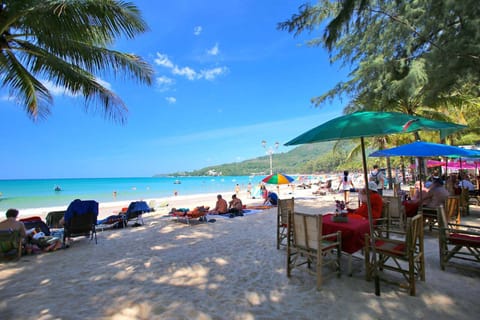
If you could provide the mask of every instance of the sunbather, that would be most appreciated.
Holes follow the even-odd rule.
[[[0,230],[16,230],[20,231],[20,234],[22,238],[26,238],[26,232],[25,227],[23,223],[19,221],[17,221],[17,219],[19,212],[17,209],[8,209],[6,213],[6,217],[7,219],[1,222],[0,223]]]
[[[221,194],[217,194],[217,199],[215,207],[213,210],[209,211],[209,214],[226,214],[228,211],[228,205],[225,199],[223,199]]]
[[[22,238],[26,238],[26,232],[24,224],[21,222],[17,221],[17,217],[19,212],[17,209],[8,209],[6,213],[6,220],[0,222],[0,230],[6,230],[19,231]],[[15,248],[13,243],[2,242],[0,245],[0,250],[2,253],[7,252]]]
[[[242,201],[234,194],[232,195],[232,200],[229,202],[228,213],[230,213],[237,216],[243,216],[243,206]]]

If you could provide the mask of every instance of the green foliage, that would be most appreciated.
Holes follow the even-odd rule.
[[[339,97],[348,96],[351,101],[346,110],[351,111],[361,109],[397,111],[413,114],[420,108],[427,106],[436,110],[444,103],[445,99],[454,95],[468,105],[478,108],[468,97],[475,97],[478,106],[480,74],[480,27],[480,7],[477,0],[466,0],[462,1],[442,0],[392,1],[380,0],[344,0],[340,1],[320,0],[314,5],[304,5],[299,8],[299,13],[293,15],[290,20],[280,23],[278,28],[298,34],[308,31],[314,35],[309,45],[324,45],[331,54],[331,62],[339,61],[352,69],[348,80],[337,84],[330,90],[313,99],[313,104],[320,105]],[[316,36],[315,31],[320,27],[325,27],[323,36]]]
[[[151,84],[153,80],[153,69],[138,56],[107,49],[118,37],[132,38],[146,31],[148,27],[141,17],[139,10],[132,3],[112,0],[24,0],[20,1],[6,1],[4,6],[0,9],[0,79],[2,87],[8,88],[10,93],[33,119],[47,116],[54,99],[45,84],[45,80],[64,89],[70,94],[84,97],[86,109],[100,109],[109,118],[123,122],[127,109],[120,97],[103,85],[99,77],[110,73],[115,76],[129,76],[143,83]]]

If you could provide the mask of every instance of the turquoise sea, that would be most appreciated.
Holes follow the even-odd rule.
[[[187,195],[207,193],[233,192],[237,183],[244,191],[250,181],[254,187],[260,182],[263,176],[204,176],[202,177],[155,177],[133,178],[87,178],[65,179],[0,180],[0,212],[4,212],[9,208],[16,208],[21,209],[60,206],[67,206],[73,199],[94,200],[101,202],[107,202],[129,200],[135,200],[155,198],[164,198],[173,196],[175,191],[180,195]],[[54,191],[56,185],[60,187],[61,191]],[[113,196],[116,191],[116,197]]]

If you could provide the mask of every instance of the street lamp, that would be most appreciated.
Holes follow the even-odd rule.
[[[270,164],[270,175],[274,174],[273,173],[273,168],[272,157],[275,151],[276,150],[277,150],[279,146],[279,142],[275,142],[274,146],[273,147],[271,146],[267,148],[266,144],[268,143],[264,140],[261,142],[264,149],[265,148],[266,150],[266,154],[270,155],[269,156]]]

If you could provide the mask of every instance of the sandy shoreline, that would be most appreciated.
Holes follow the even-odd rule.
[[[126,207],[132,202],[142,200],[150,204],[153,202],[158,210],[163,211],[167,209],[166,204],[168,204],[168,209],[173,207],[178,208],[193,208],[197,206],[205,205],[213,208],[215,205],[217,193],[201,193],[203,194],[184,195],[172,196],[160,198],[145,198],[117,201],[99,202],[99,214],[98,218],[102,219],[112,214],[116,214]],[[59,206],[19,209],[19,217],[22,218],[33,216],[38,216],[44,219],[50,211],[66,210],[67,206]],[[288,186],[280,186],[280,198],[296,196],[312,196],[311,189],[297,189],[292,191]],[[243,203],[248,205],[253,204],[257,205],[262,203],[262,199],[250,199],[245,191],[241,191],[239,197]],[[220,192],[227,202],[231,199],[232,191]],[[268,189],[277,192],[276,188],[272,187]]]
[[[452,319],[476,319],[480,310],[477,299],[480,295],[480,273],[451,267],[441,272],[438,261],[438,242],[436,232],[425,233],[426,282],[417,281],[417,297],[411,297],[397,285],[381,282],[381,297],[375,296],[373,283],[364,280],[364,268],[360,253],[355,254],[360,258],[353,261],[353,277],[348,277],[345,267],[340,279],[334,277],[326,279],[321,290],[316,291],[314,276],[296,271],[288,280],[285,269],[285,249],[276,250],[276,207],[256,214],[230,219],[217,217],[216,222],[189,226],[164,216],[161,211],[145,216],[145,225],[141,227],[99,232],[97,245],[86,239],[76,238],[71,248],[51,253],[22,257],[21,261],[0,264],[0,314],[2,319],[46,320],[55,319],[194,319],[198,320],[221,319],[247,320],[268,319]],[[324,213],[333,210],[333,196],[311,197],[311,190],[295,190],[297,211]],[[184,207],[212,203],[211,194],[196,197],[176,198],[170,204]],[[480,213],[476,208],[469,218],[478,221]],[[394,276],[392,272],[386,272],[387,277]],[[341,261],[346,267],[346,256]]]

